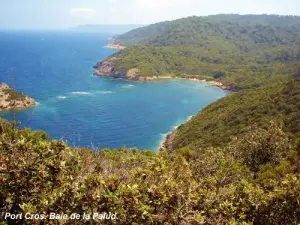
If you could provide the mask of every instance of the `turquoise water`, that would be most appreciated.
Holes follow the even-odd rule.
[[[40,104],[36,108],[16,112],[17,120],[21,122],[21,126],[28,126],[33,129],[45,130],[52,138],[65,140],[71,146],[85,146],[91,148],[118,148],[122,146],[144,148],[155,150],[159,144],[162,137],[174,127],[182,123],[188,118],[210,103],[224,96],[229,93],[216,87],[205,87],[204,83],[191,81],[171,80],[148,82],[134,82],[96,77],[92,75],[93,71],[92,66],[98,61],[117,51],[103,48],[107,41],[107,36],[101,34],[66,32],[0,32],[0,82],[12,83],[12,67],[16,89],[25,93],[32,97]],[[0,116],[8,119],[12,119],[12,113],[1,113]]]

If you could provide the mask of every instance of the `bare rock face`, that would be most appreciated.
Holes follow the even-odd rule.
[[[133,68],[129,70],[128,70],[126,74],[127,78],[128,79],[133,80],[137,80],[139,76],[139,70],[137,68]]]
[[[9,89],[9,86],[7,84],[3,83],[0,85],[0,90]]]
[[[17,92],[9,87],[7,84],[3,83],[0,86],[0,111],[6,111],[18,109],[23,109],[28,107],[32,107],[36,105],[36,102],[31,98],[27,96],[22,93]]]
[[[112,66],[112,61],[106,60],[104,60],[99,62],[94,66],[94,70],[95,68],[96,70],[94,74],[100,76],[110,76],[113,72],[114,70]]]
[[[135,68],[133,68],[125,72],[123,71],[119,71],[115,70],[113,66],[113,62],[115,59],[116,58],[112,58],[106,60],[100,61],[93,67],[95,70],[94,75],[98,76],[107,77],[121,78],[131,80],[139,80],[139,70]]]

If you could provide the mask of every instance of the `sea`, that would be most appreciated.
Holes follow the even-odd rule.
[[[108,42],[109,34],[88,33],[69,31],[0,31],[0,83],[4,82],[10,85],[14,85],[16,90],[27,94],[39,103],[36,107],[15,112],[16,119],[19,123],[20,128],[28,127],[34,130],[44,130],[49,134],[50,138],[65,141],[70,147],[85,147],[96,150],[105,148],[116,149],[123,147],[135,147],[141,149],[149,149],[155,151],[166,134],[203,108],[209,104],[228,94],[228,92],[216,87],[209,87],[203,82],[180,80],[169,80],[145,82],[134,82],[118,79],[101,78],[93,75],[93,67],[97,62],[118,51],[104,48]],[[1,112],[0,116],[11,121],[14,117],[12,112]]]

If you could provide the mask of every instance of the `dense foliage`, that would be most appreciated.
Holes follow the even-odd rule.
[[[232,39],[236,42],[238,40],[243,41],[246,39],[251,44],[259,43],[262,39],[266,45],[265,39],[268,39],[269,44],[273,44],[269,41],[276,41],[279,37],[283,42],[286,38],[287,41],[295,41],[296,38],[291,36],[293,31],[296,35],[300,27],[300,18],[296,16],[257,15],[224,15],[220,14],[211,16],[199,17],[194,16],[177,20],[158,23],[144,27],[135,29],[117,37],[116,41],[117,41],[123,44],[139,44],[161,46],[167,46],[177,44],[185,45],[190,43],[197,44],[202,40],[217,36],[224,39]],[[193,37],[200,37],[198,40]],[[294,27],[294,31],[290,29]],[[270,34],[276,35],[272,37]],[[268,28],[265,31],[264,28]],[[287,34],[288,36],[284,38]]]
[[[284,131],[292,138],[300,138],[300,78],[261,86],[262,87],[246,90],[231,94],[209,105],[201,111],[188,122],[178,128],[172,144],[173,150],[187,146],[223,146],[232,140],[232,138],[237,136],[244,132],[248,126],[256,123],[259,127],[266,127],[271,119],[276,122],[282,124]]]
[[[243,88],[247,88],[260,85],[271,78],[278,79],[279,74],[292,75],[299,74],[300,48],[300,18],[293,16],[270,16],[264,15],[260,16],[250,15],[246,16],[232,15],[216,15],[218,16],[198,17],[190,17],[173,21],[160,23],[148,26],[131,31],[118,37],[116,41],[126,45],[134,45],[112,56],[118,59],[114,61],[114,68],[121,71],[127,71],[132,68],[139,68],[141,76],[146,76],[170,74],[177,75],[208,75],[212,78],[215,73],[220,72],[225,75],[217,78],[230,86],[235,86]]]
[[[185,148],[176,153],[138,151],[134,149],[106,150],[95,152],[83,149],[71,149],[61,142],[49,140],[44,132],[25,129],[19,130],[5,121],[0,120],[0,224],[58,224],[58,220],[49,220],[48,213],[70,213],[88,214],[109,212],[118,214],[116,220],[81,219],[77,220],[59,220],[60,224],[173,224],[263,224],[298,224],[300,220],[300,160],[299,147],[290,142],[279,126],[272,123],[265,129],[251,126],[245,134],[223,148]],[[36,213],[45,215],[44,220],[25,220],[24,218],[16,220],[3,220],[6,212],[32,215]]]

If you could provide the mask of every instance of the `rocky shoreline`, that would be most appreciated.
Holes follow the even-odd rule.
[[[137,68],[133,68],[125,72],[118,71],[113,68],[113,62],[117,58],[113,57],[108,59],[100,61],[93,67],[95,69],[94,76],[119,78],[134,81],[152,81],[166,79],[173,79],[188,80],[205,82],[207,85],[214,86],[221,88],[225,90],[234,91],[238,91],[239,89],[235,87],[228,86],[224,84],[220,81],[218,80],[214,80],[210,81],[202,78],[200,76],[199,78],[193,77],[177,77],[173,75],[150,76],[141,76],[139,75],[139,71]]]
[[[221,81],[217,80],[208,81],[208,80],[201,78],[189,78],[179,77],[181,78],[176,78],[174,79],[185,80],[198,81],[203,82],[210,86],[215,86],[220,88],[224,90],[232,91],[234,92],[239,90],[238,88],[234,87],[228,86],[222,83]]]
[[[126,47],[119,44],[114,43],[110,44],[109,44],[103,47],[113,49],[118,49],[122,50],[126,48]]]
[[[157,151],[164,151],[171,152],[173,151],[172,146],[172,142],[176,134],[177,128],[175,128],[175,129],[166,135],[162,139],[160,144],[158,148],[157,147]]]
[[[7,84],[3,83],[0,86],[0,111],[4,111],[17,110],[36,106],[37,103],[31,98],[27,96],[22,93],[20,93],[9,87]]]
[[[176,135],[177,131],[177,130],[180,125],[178,126],[177,126],[163,137],[161,140],[159,147],[158,146],[157,151],[166,151],[170,153],[174,151],[172,145],[173,140]],[[183,124],[184,124],[191,120],[194,116],[190,116]]]

